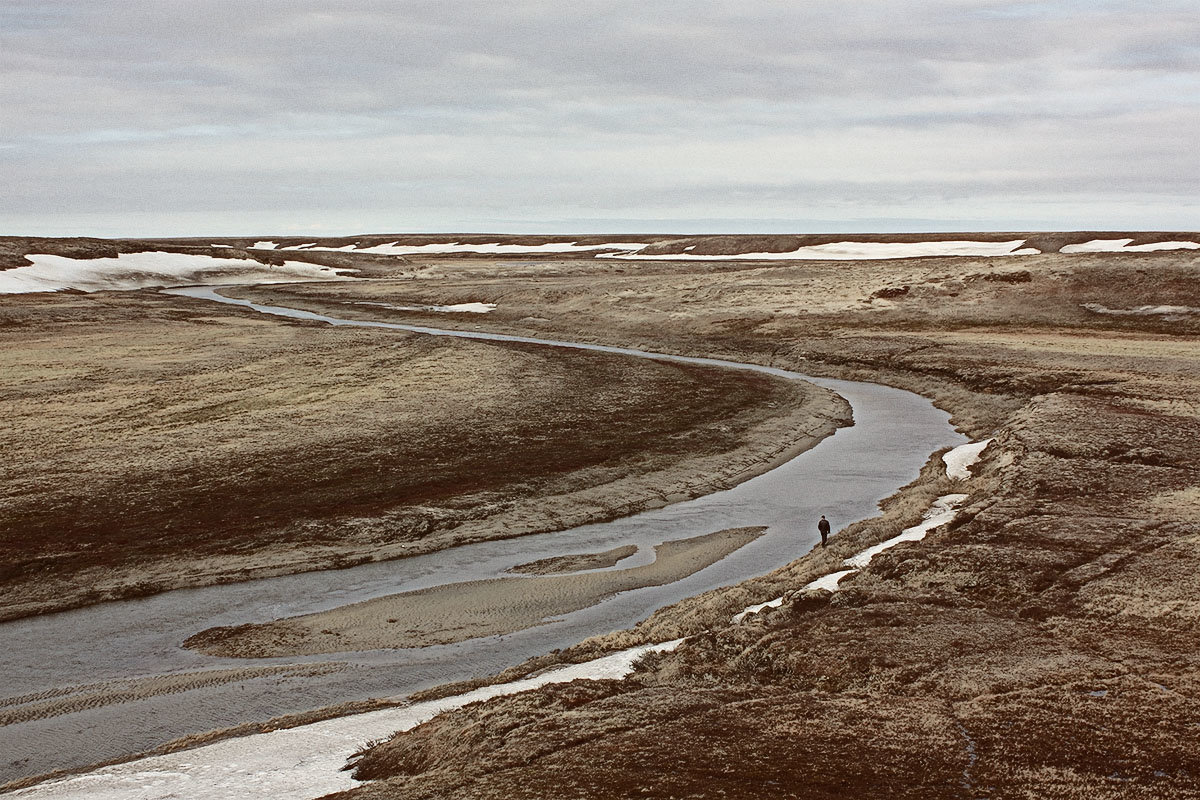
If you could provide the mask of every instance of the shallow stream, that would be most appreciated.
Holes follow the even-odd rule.
[[[168,593],[0,624],[0,712],[79,693],[69,687],[117,682],[194,672],[292,664],[340,664],[346,667],[319,674],[280,673],[221,682],[187,678],[171,692],[143,691],[154,682],[135,682],[120,702],[73,704],[65,714],[0,727],[0,783],[61,768],[77,767],[147,749],[179,736],[353,700],[404,695],[429,686],[489,674],[593,635],[626,627],[677,600],[768,572],[806,553],[818,538],[814,521],[824,513],[836,529],[876,513],[878,502],[915,477],[931,452],[966,441],[929,400],[909,392],[869,383],[813,378],[782,369],[719,360],[664,355],[623,348],[338,318],[224,297],[213,287],[190,287],[169,293],[248,307],[264,313],[329,323],[503,342],[532,343],[755,371],[829,387],[851,403],[855,422],[784,465],[730,489],[617,520],[551,533],[470,545],[403,560]],[[527,631],[433,647],[282,659],[237,660],[205,656],[179,647],[188,636],[212,626],[271,620],[417,588],[497,576],[519,564],[559,555],[597,552],[633,543],[640,553],[613,568],[622,569],[651,559],[654,544],[729,528],[766,525],[766,534],[717,563],[673,584],[630,591]]]

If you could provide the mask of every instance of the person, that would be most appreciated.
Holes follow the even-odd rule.
[[[818,523],[818,527],[821,537],[821,543],[822,547],[826,547],[827,543],[827,538],[830,532],[830,523],[823,514]]]

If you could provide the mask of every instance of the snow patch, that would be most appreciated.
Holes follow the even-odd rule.
[[[1200,243],[1189,241],[1168,241],[1130,246],[1133,238],[1123,238],[1119,239],[1098,239],[1079,244],[1064,245],[1059,252],[1066,254],[1079,253],[1153,252],[1186,249],[1200,249]]]
[[[767,608],[777,608],[781,606],[783,602],[783,596],[766,602],[750,606],[732,617],[731,622],[734,624],[738,624],[747,616],[758,613]]]
[[[496,308],[497,304],[491,303],[472,302],[441,306],[431,306],[429,310],[454,313],[458,312],[473,313],[488,313]]]
[[[247,800],[251,798],[305,800],[360,785],[342,767],[366,742],[410,729],[442,713],[495,697],[527,691],[548,684],[584,679],[620,679],[628,676],[637,660],[648,653],[672,651],[682,640],[642,646],[581,664],[565,666],[523,680],[486,687],[452,697],[328,720],[308,725],[222,741],[202,747],[106,767],[85,774],[54,780],[11,793],[11,797],[51,800],[163,800],[170,798],[198,800]]]
[[[429,305],[413,306],[397,305],[367,301],[359,301],[354,304],[373,306],[402,311],[421,311],[451,313],[489,313],[498,307],[496,303],[472,302],[448,305]]]
[[[857,571],[856,569],[846,569],[826,575],[805,585],[804,589],[809,590],[824,590],[832,592],[837,591],[840,581],[847,576]]]
[[[395,255],[444,254],[466,253],[496,255],[552,253],[566,253],[589,252],[601,250],[639,250],[646,247],[648,243],[618,242],[595,244],[579,244],[575,242],[558,242],[533,245],[491,243],[435,243],[420,245],[407,245],[393,242],[360,248],[352,244],[340,247],[323,247],[312,244],[299,245],[282,249],[302,249],[310,251],[333,251]]]
[[[46,292],[74,289],[83,291],[126,290],[160,286],[167,287],[202,284],[243,283],[268,283],[338,278],[340,273],[355,270],[338,269],[300,262],[286,262],[280,266],[265,265],[251,259],[232,259],[185,253],[145,252],[141,253],[121,253],[116,258],[75,259],[56,255],[34,254],[25,256],[33,265],[0,271],[0,294]]]
[[[258,241],[251,245],[249,249],[258,249],[273,250],[278,247],[277,243],[273,241]]]
[[[971,474],[969,468],[978,461],[982,453],[993,440],[989,439],[957,446],[942,456],[947,476],[953,479],[962,480],[970,478]]]
[[[959,507],[969,495],[963,494],[950,494],[939,497],[925,514],[922,523],[906,529],[898,535],[864,550],[845,560],[846,565],[857,570],[866,567],[875,556],[904,542],[923,540],[929,532],[953,521]]]
[[[1081,306],[1086,310],[1099,314],[1122,316],[1181,316],[1193,314],[1200,314],[1200,308],[1185,306],[1151,306],[1147,305],[1131,309],[1112,309],[1097,303],[1085,303]]]
[[[687,253],[665,254],[643,254],[636,252],[608,254],[600,254],[596,257],[635,260],[734,260],[743,259],[766,260],[871,260],[942,256],[965,256],[988,257],[1019,255],[1035,255],[1041,252],[1034,248],[1022,248],[1024,239],[1005,242],[957,241],[929,242],[858,242],[848,241],[818,245],[803,246],[789,252],[753,252],[715,255]]]

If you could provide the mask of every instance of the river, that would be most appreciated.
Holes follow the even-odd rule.
[[[56,715],[0,726],[0,783],[57,769],[78,767],[148,749],[176,737],[353,700],[406,694],[438,684],[486,675],[596,634],[627,627],[674,601],[771,571],[806,553],[818,538],[814,520],[825,513],[837,528],[877,513],[877,503],[914,478],[933,451],[966,441],[949,424],[948,415],[914,393],[870,383],[815,378],[776,368],[720,360],[656,354],[625,348],[338,318],[224,297],[213,287],[189,287],[168,293],[253,308],[264,313],[345,325],[506,342],[522,342],[748,370],[810,382],[832,389],[851,403],[855,422],[789,462],[731,489],[613,521],[556,532],[464,546],[402,560],[167,593],[0,624],[0,712],[28,709],[65,699]],[[630,591],[530,630],[442,646],[281,659],[238,660],[207,656],[179,647],[188,636],[212,626],[271,620],[412,589],[501,575],[515,565],[552,556],[600,551],[631,543],[639,546],[639,554],[617,566],[622,569],[651,559],[654,544],[729,528],[765,524],[767,533],[723,560],[676,583]],[[218,671],[267,665],[281,666],[279,672],[235,679],[217,678]],[[332,669],[289,670],[287,665],[335,665]]]

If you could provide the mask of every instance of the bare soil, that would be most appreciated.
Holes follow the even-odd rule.
[[[883,515],[839,531],[829,547],[762,579],[700,596],[659,612],[636,629],[595,639],[554,658],[580,660],[628,644],[691,636],[677,651],[650,659],[631,680],[550,687],[449,713],[368,751],[355,773],[371,782],[346,796],[391,798],[680,797],[879,797],[1200,798],[1200,571],[1200,453],[1200,316],[1096,314],[1086,303],[1121,310],[1147,305],[1200,306],[1200,257],[1177,253],[1052,255],[999,259],[937,258],[882,262],[624,264],[622,273],[581,261],[531,266],[520,283],[501,278],[505,262],[427,262],[440,280],[281,290],[279,301],[334,309],[366,292],[373,299],[500,303],[485,327],[772,363],[832,375],[880,380],[933,396],[972,436],[996,438],[969,482],[949,482],[934,459],[920,479],[886,504]],[[959,520],[923,541],[889,550],[832,595],[799,592],[807,581],[840,567],[842,559],[915,523],[933,498],[948,490],[970,493]],[[784,605],[734,626],[729,619],[744,606],[784,594]]]

